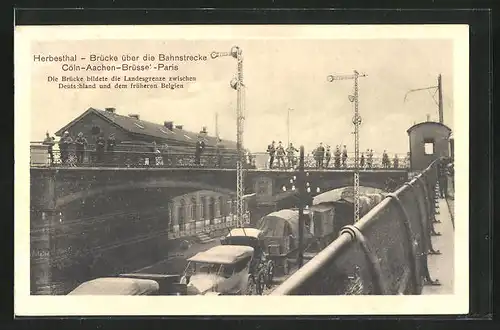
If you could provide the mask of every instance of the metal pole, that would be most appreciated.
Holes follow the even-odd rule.
[[[300,147],[299,165],[299,169],[297,177],[297,182],[299,193],[299,221],[298,226],[299,224],[298,233],[299,238],[298,249],[298,268],[302,267],[303,263],[303,256],[304,250],[303,252],[304,247],[303,240],[304,232],[303,234],[304,220],[304,216],[305,196],[306,198],[305,189],[304,161],[304,146]]]
[[[359,115],[358,98],[359,97],[358,92],[358,79],[359,73],[356,71],[354,71],[354,89],[355,113],[354,117],[355,135],[355,159],[354,182],[355,201],[354,210],[354,222],[358,222],[360,217],[359,184],[359,127],[361,120]]]
[[[439,116],[439,121],[442,125],[444,121],[443,116],[443,107],[442,88],[442,79],[441,74],[439,74],[438,79],[438,98]]]
[[[243,160],[244,156],[243,147],[243,111],[242,106],[243,98],[242,100],[243,77],[243,60],[241,50],[237,47],[237,71],[238,69],[237,84],[237,151],[238,155],[237,162],[237,214],[240,225],[243,225],[243,197],[244,193],[243,176]]]

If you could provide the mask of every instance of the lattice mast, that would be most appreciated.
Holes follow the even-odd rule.
[[[360,218],[360,191],[359,187],[360,163],[359,140],[360,126],[362,121],[361,117],[359,113],[359,92],[358,81],[359,77],[366,77],[366,74],[360,74],[355,70],[353,75],[329,75],[327,78],[330,83],[336,80],[354,80],[354,96],[349,96],[349,100],[354,103],[354,116],[353,118],[355,142],[354,173],[354,183],[353,187],[354,193],[354,222],[358,222]]]
[[[237,142],[237,168],[236,172],[237,176],[237,217],[240,225],[243,225],[244,207],[244,203],[243,199],[244,193],[244,182],[243,163],[245,155],[243,144],[244,118],[243,114],[244,100],[243,67],[243,58],[241,49],[237,48],[236,52],[237,66],[238,71],[237,74],[237,82],[236,86],[237,92]]]
[[[236,166],[237,184],[236,209],[237,222],[241,226],[243,225],[244,207],[244,170],[243,165],[245,154],[243,144],[244,116],[244,93],[243,72],[243,61],[242,50],[237,46],[233,46],[229,52],[211,52],[211,58],[213,59],[225,56],[231,56],[237,60],[237,76],[230,81],[230,86],[237,91],[236,122],[237,136],[237,162]]]

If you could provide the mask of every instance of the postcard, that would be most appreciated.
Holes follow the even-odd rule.
[[[16,26],[15,33],[15,310],[16,316],[159,315],[411,315],[467,313],[469,308],[468,189],[468,91],[469,39],[466,25],[238,25],[170,26]]]

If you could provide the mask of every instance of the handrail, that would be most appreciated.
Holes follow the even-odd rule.
[[[270,295],[284,295],[307,294],[304,290],[314,281],[314,285],[321,286],[321,279],[334,274],[324,273],[328,269],[337,269],[333,266],[341,253],[351,248],[356,241],[356,233],[361,235],[370,227],[377,226],[378,220],[387,209],[396,207],[399,218],[393,220],[402,222],[407,248],[404,259],[409,270],[410,281],[403,281],[405,287],[409,286],[410,290],[402,289],[388,293],[384,283],[389,279],[377,279],[381,274],[376,262],[373,266],[376,274],[372,273],[372,283],[374,287],[379,289],[373,293],[397,294],[401,292],[419,293],[418,277],[417,269],[419,265],[413,243],[414,236],[413,227],[423,228],[420,223],[412,224],[401,197],[409,192],[416,193],[413,186],[413,182],[423,181],[427,184],[435,185],[431,172],[436,170],[439,160],[435,160],[422,172],[388,196],[366,214],[362,218],[358,223],[343,230],[339,237],[293,274],[274,290]],[[369,260],[374,260],[367,246],[363,251]],[[421,276],[427,277],[427,258],[422,270]],[[366,238],[362,237],[363,244],[367,245]],[[329,293],[320,289],[314,291]],[[425,216],[431,217],[432,211]],[[423,221],[419,216],[417,221]],[[425,236],[419,239],[425,240]],[[352,228],[354,230],[346,230]]]

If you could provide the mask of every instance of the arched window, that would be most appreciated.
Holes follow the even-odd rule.
[[[195,197],[192,197],[191,200],[191,219],[195,221],[198,220],[197,213],[197,202]]]

